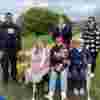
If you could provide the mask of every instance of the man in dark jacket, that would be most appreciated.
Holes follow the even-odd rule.
[[[11,74],[12,80],[16,80],[16,52],[18,52],[21,48],[21,38],[20,31],[19,27],[15,24],[14,23],[12,18],[12,14],[10,13],[6,13],[5,17],[5,21],[6,22],[2,23],[1,27],[2,31],[3,32],[1,33],[6,35],[4,36],[6,39],[6,48],[5,46],[6,50],[6,54],[5,52],[6,56],[3,57],[4,61],[3,59],[3,67],[2,65],[3,71],[3,75],[4,81],[8,81],[9,75],[8,71],[9,65],[9,60],[11,64]],[[6,61],[6,66],[5,64]]]
[[[61,16],[59,18],[58,24],[54,26],[55,25],[51,25],[51,27],[49,27],[49,33],[52,34],[54,40],[55,39],[57,38],[55,37],[61,36],[63,38],[65,45],[66,43],[67,48],[71,47],[70,46],[70,45],[72,38],[72,28],[71,23],[67,22],[67,24]]]

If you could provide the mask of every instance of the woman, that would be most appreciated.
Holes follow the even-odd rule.
[[[32,54],[32,59],[31,66],[28,70],[27,68],[26,75],[26,82],[27,84],[30,80],[33,84],[33,99],[31,100],[35,100],[36,85],[36,83],[39,83],[42,79],[43,76],[47,74],[49,70],[48,65],[48,61],[47,56],[48,58],[47,54],[48,52],[45,46],[44,47],[45,43],[44,42],[39,40],[37,43],[35,40],[35,45],[33,45]]]
[[[68,97],[66,96],[67,86],[67,76],[66,69],[67,71],[66,67],[67,69],[70,63],[69,56],[69,54],[68,49],[64,48],[63,46],[61,37],[57,37],[56,41],[56,45],[50,50],[50,70],[51,70],[50,74],[49,87],[49,91],[48,95],[44,96],[50,100],[53,100],[54,93],[56,88],[54,87],[56,87],[56,83],[58,75],[60,75],[61,89],[61,96],[62,100],[64,100]]]

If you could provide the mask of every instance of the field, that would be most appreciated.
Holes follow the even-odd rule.
[[[95,100],[100,100],[100,52],[97,59],[97,64],[95,73],[96,75],[95,79],[92,80],[91,93],[92,99]],[[32,47],[32,36],[27,36],[29,37],[24,37],[24,48],[28,48]],[[79,34],[76,35],[72,38],[76,40],[79,39]]]

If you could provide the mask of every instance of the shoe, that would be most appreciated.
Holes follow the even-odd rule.
[[[32,100],[35,100],[35,98],[32,98]]]
[[[62,92],[61,95],[61,100],[66,100],[67,98],[67,97],[65,92]]]
[[[49,95],[45,95],[45,98],[49,100],[53,100],[53,97]]]
[[[80,91],[80,95],[84,96],[85,95],[85,91],[84,88],[81,88]]]
[[[92,72],[90,75],[91,78],[94,78],[95,76],[94,72],[93,74]]]
[[[92,100],[89,96],[88,100]]]
[[[76,88],[75,87],[73,91],[76,96],[80,95],[79,94],[79,90]]]

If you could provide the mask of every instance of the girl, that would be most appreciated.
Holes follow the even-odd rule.
[[[28,50],[24,50],[20,51],[17,55],[17,66],[16,64],[17,71],[16,80],[17,78],[18,82],[22,82],[25,76],[25,73],[26,69],[30,67],[30,63],[31,59],[30,56],[31,56],[29,48]]]
[[[66,97],[67,83],[67,75],[66,71],[68,67],[70,64],[69,56],[69,52],[68,49],[64,48],[63,47],[62,41],[61,37],[58,37],[56,40],[56,46],[53,47],[50,52],[50,71],[51,69],[49,84],[49,92],[47,96],[46,94],[46,98],[50,99],[48,100],[53,100],[54,92],[55,92],[56,82],[58,76],[60,73],[61,88],[61,94],[62,100],[65,100],[67,96]]]

